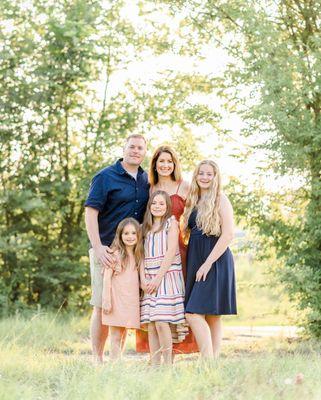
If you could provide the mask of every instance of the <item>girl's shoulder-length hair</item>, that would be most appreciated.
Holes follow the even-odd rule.
[[[125,244],[123,243],[122,236],[124,230],[126,226],[130,225],[134,226],[136,231],[137,237],[137,242],[134,246],[133,251],[135,260],[135,264],[138,269],[144,258],[143,244],[142,237],[142,229],[139,223],[136,219],[130,217],[122,220],[118,225],[116,231],[115,237],[111,246],[114,251],[118,252],[120,260],[120,265],[121,269],[127,268],[128,255]]]
[[[161,154],[165,152],[166,153],[170,154],[174,164],[174,170],[171,175],[171,178],[175,181],[180,182],[182,179],[181,167],[180,162],[176,153],[174,149],[168,145],[164,145],[160,146],[155,150],[150,163],[149,174],[149,181],[152,187],[153,186],[157,184],[159,180],[158,173],[156,169],[156,165],[157,161]]]
[[[142,231],[143,237],[144,239],[148,233],[152,230],[153,223],[154,221],[153,216],[151,212],[151,206],[156,196],[162,196],[164,199],[166,203],[166,210],[164,214],[161,219],[161,223],[159,229],[158,228],[157,233],[165,228],[166,221],[171,217],[171,209],[172,209],[170,196],[169,196],[167,192],[160,190],[156,190],[150,195],[146,210],[142,227]]]

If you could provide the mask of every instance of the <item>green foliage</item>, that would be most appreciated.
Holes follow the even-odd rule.
[[[153,5],[149,11],[139,2],[140,11],[135,21],[124,14],[125,1],[48,0],[35,0],[28,2],[28,8],[23,1],[10,2],[5,0],[0,5],[1,24],[0,97],[0,111],[2,119],[0,130],[0,202],[3,211],[0,216],[0,272],[1,308],[5,311],[38,304],[51,307],[74,306],[84,309],[88,299],[89,275],[87,251],[88,244],[83,222],[83,206],[91,178],[95,172],[121,155],[122,140],[130,133],[138,132],[148,134],[152,130],[175,129],[178,149],[182,149],[182,159],[189,166],[200,153],[193,154],[182,140],[185,131],[192,145],[197,143],[190,131],[193,126],[201,125],[207,120],[214,124],[218,117],[208,108],[189,100],[192,94],[203,90],[211,91],[215,84],[210,78],[194,73],[183,73],[167,69],[158,73],[156,78],[148,84],[143,79],[127,77],[119,83],[119,76],[130,68],[131,63],[143,60],[146,54],[155,56],[174,51],[175,39],[165,17],[165,22],[159,20],[157,7]]]
[[[234,185],[230,190],[236,210],[259,235],[260,249],[270,254],[272,245],[280,260],[284,262],[284,268],[280,268],[280,277],[285,283],[291,296],[299,301],[300,307],[308,312],[306,326],[312,334],[321,337],[321,208],[321,60],[320,1],[242,1],[193,1],[177,2],[173,8],[178,8],[186,13],[186,23],[190,22],[201,35],[206,43],[218,43],[225,47],[230,56],[230,60],[221,93],[230,111],[239,113],[246,124],[242,132],[254,142],[253,150],[265,151],[267,164],[255,185]],[[270,171],[285,177],[296,177],[295,185],[282,188],[284,180],[280,180],[280,192],[272,194],[261,184]]]

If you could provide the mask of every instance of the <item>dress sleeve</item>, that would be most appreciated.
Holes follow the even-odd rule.
[[[102,211],[107,200],[108,194],[108,185],[104,177],[101,173],[97,173],[92,180],[90,187],[88,196],[85,205],[96,209],[100,211]]]

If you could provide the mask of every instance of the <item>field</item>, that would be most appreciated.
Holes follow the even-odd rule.
[[[69,399],[140,399],[203,399],[321,399],[321,387],[319,380],[321,373],[321,344],[311,340],[280,338],[247,338],[247,340],[231,340],[225,335],[221,359],[210,364],[199,361],[197,355],[176,356],[174,368],[163,368],[153,369],[148,364],[148,355],[135,355],[133,333],[129,337],[124,359],[120,362],[112,364],[108,361],[102,366],[96,367],[91,364],[88,331],[88,316],[67,315],[39,312],[32,315],[19,315],[2,319],[0,323],[0,400]],[[238,275],[239,283],[248,281],[252,284],[241,286],[239,292],[239,307],[242,315],[225,320],[226,325],[275,325],[291,323],[290,305],[284,296],[280,304],[279,288],[275,286],[264,287],[266,278],[263,273],[264,265],[257,265],[255,269],[242,259]]]
[[[238,315],[225,318],[225,323],[232,325],[245,325],[252,326],[265,325],[295,325],[298,321],[298,314],[295,307],[295,304],[291,304],[283,287],[279,284],[277,279],[269,273],[272,267],[269,260],[259,262],[253,261],[249,258],[245,256],[235,256],[237,284]]]

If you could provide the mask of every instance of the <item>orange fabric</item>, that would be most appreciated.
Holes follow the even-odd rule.
[[[172,215],[174,215],[177,220],[178,221],[179,221],[181,216],[183,213],[185,205],[185,201],[182,197],[177,194],[175,194],[171,196],[172,209]],[[179,247],[181,256],[182,264],[182,268],[183,272],[184,280],[186,280],[186,255],[187,249],[183,242],[181,234],[180,233],[179,240]]]
[[[182,343],[173,344],[173,350],[175,354],[189,353],[198,352],[197,344],[193,334],[190,332]],[[172,206],[172,215],[179,221],[180,217],[183,213],[185,205],[185,200],[180,196],[177,193],[171,196],[170,195]],[[136,330],[136,352],[149,352],[148,340],[148,336],[147,332],[140,330]],[[180,234],[179,241],[179,245],[181,256],[184,279],[186,279],[186,253],[187,249],[182,240],[181,236]]]

